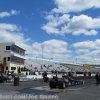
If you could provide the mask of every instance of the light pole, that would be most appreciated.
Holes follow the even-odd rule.
[[[77,62],[77,57],[76,59],[76,64]]]
[[[44,45],[41,45],[42,53],[42,63],[43,61],[43,53]]]

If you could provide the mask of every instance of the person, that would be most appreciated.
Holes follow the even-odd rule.
[[[27,71],[26,73],[26,77],[28,75]]]
[[[42,74],[43,80],[44,78],[44,71]]]
[[[45,78],[47,75],[47,71],[44,72]]]
[[[47,72],[45,70],[42,74],[44,82],[48,83],[46,82],[48,82]]]
[[[96,81],[96,85],[100,84],[99,83],[99,73],[97,72],[95,76]]]
[[[7,76],[7,80],[10,82],[12,78],[11,72],[9,71],[8,70]]]
[[[98,82],[100,85],[100,73],[99,71],[98,78]]]
[[[15,74],[13,70],[11,73],[13,80],[15,78]]]

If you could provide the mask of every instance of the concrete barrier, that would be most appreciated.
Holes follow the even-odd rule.
[[[30,78],[24,77],[20,77],[19,80],[20,82],[27,81],[33,81],[38,79],[35,78]]]

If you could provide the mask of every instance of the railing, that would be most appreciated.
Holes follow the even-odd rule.
[[[33,67],[31,65],[25,62],[23,63],[27,65],[30,67]]]

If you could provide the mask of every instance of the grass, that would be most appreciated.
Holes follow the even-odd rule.
[[[15,75],[17,75],[17,76],[21,77],[25,77],[27,76],[20,73],[19,73]]]

